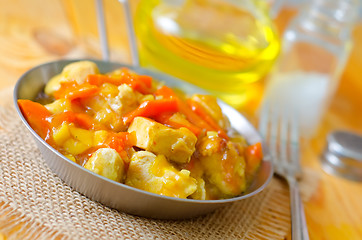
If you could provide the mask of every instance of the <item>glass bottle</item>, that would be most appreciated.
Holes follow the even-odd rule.
[[[279,52],[280,46],[279,38],[268,14],[267,2],[262,0],[141,0],[136,13],[134,23],[137,37],[140,44],[139,50],[141,66],[152,67],[190,82],[203,88],[214,94],[235,107],[243,107],[252,102],[256,98],[260,98],[262,87],[258,81],[269,71]]]
[[[291,22],[285,31],[282,40],[282,51],[276,65],[269,78],[265,93],[264,101],[269,100],[278,101],[279,106],[291,111],[297,111],[300,122],[301,133],[306,137],[310,137],[315,131],[328,105],[329,100],[334,93],[338,85],[341,74],[345,67],[352,45],[352,39],[351,34],[355,23],[358,17],[359,4],[359,0],[315,0],[308,2],[300,12]]]

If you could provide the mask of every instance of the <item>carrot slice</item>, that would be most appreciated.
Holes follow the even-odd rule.
[[[141,104],[138,108],[126,114],[123,118],[123,122],[126,124],[130,123],[134,118],[139,116],[152,118],[166,112],[177,112],[178,110],[178,106],[176,101],[171,99],[160,99],[158,100],[146,101]]]
[[[118,86],[122,84],[126,84],[136,91],[137,91],[143,94],[150,94],[151,92],[152,82],[152,78],[148,76],[140,75],[134,74],[136,73],[130,73],[128,69],[124,68],[119,75],[120,76],[112,77],[106,75],[98,74],[94,74],[88,75],[87,80],[88,83],[96,86],[100,86],[105,83],[110,83],[115,85]]]
[[[132,146],[134,141],[132,138],[133,138],[132,134],[127,132],[121,132],[117,133],[112,133],[110,137],[108,138],[104,144],[105,146],[113,149],[117,151],[120,155],[123,160],[127,159],[128,157],[127,152],[126,150]]]
[[[77,113],[70,111],[65,111],[67,112],[63,112],[53,115],[51,119],[51,125],[52,127],[56,127],[60,126],[63,122],[73,123],[78,127],[88,130],[93,129],[99,130],[104,128],[98,123],[90,116],[85,113]]]
[[[162,86],[160,89],[156,90],[154,94],[157,96],[161,96],[166,99],[173,99],[177,101],[178,107],[180,112],[186,116],[187,120],[197,127],[201,129],[205,129],[207,131],[215,131],[215,129],[211,126],[203,119],[199,116],[183,101],[176,95],[172,89],[166,86]]]
[[[138,75],[138,80],[142,82],[149,88],[153,87],[152,86],[152,77],[145,75]]]
[[[258,143],[251,145],[246,148],[245,154],[246,164],[246,168],[249,174],[253,174],[256,170],[260,164],[263,158],[262,145],[259,141]]]
[[[51,115],[51,113],[42,105],[40,103],[34,102],[30,100],[25,100],[19,99],[17,102],[25,118],[29,124],[40,137],[46,140],[48,139],[50,131],[50,124],[49,119]]]
[[[160,87],[160,88],[156,90],[154,94],[157,96],[161,96],[168,99],[173,98],[178,98],[174,91],[170,88],[166,86],[164,86]]]
[[[187,103],[195,113],[203,119],[217,132],[218,132],[219,136],[226,139],[229,139],[228,135],[226,133],[215,121],[202,107],[200,104],[195,101],[191,100],[193,99],[189,99],[188,98]]]
[[[99,74],[92,74],[87,76],[87,82],[93,85],[100,86],[105,83],[110,83],[118,86],[119,85],[123,84],[122,83],[120,78],[113,78],[105,75]]]
[[[98,124],[94,121],[92,117],[84,113],[75,113],[75,123],[80,127],[88,130],[91,129],[95,129],[95,128]]]
[[[75,82],[63,82],[65,83],[61,83],[61,88],[54,93],[54,96],[56,99],[65,98],[72,100],[82,98],[90,97],[94,95],[100,91],[100,88],[87,82],[86,82],[82,84],[78,84]]]
[[[173,128],[179,129],[178,128],[184,127],[188,129],[192,132],[197,136],[198,136],[201,134],[202,130],[203,129],[201,129],[187,121],[187,120],[180,122],[173,121],[171,118],[174,113],[170,112],[166,112],[166,113],[160,115],[155,118],[156,121],[163,124]]]

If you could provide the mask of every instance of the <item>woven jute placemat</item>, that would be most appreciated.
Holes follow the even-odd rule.
[[[12,89],[7,89],[0,92],[0,231],[9,239],[170,239],[284,239],[290,229],[289,192],[284,182],[278,179],[273,179],[264,191],[248,199],[227,206],[207,215],[192,219],[176,221],[150,219],[134,216],[111,209],[80,194],[67,185],[49,169],[30,134],[22,123],[15,110],[12,100]]]

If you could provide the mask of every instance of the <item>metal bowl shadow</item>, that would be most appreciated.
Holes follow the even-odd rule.
[[[272,165],[270,159],[270,154],[264,143],[263,148],[264,157],[259,170],[248,189],[243,195],[229,199],[215,200],[204,200],[182,199],[155,194],[134,188],[121,183],[116,182],[96,174],[73,162],[61,154],[45,142],[30,126],[25,119],[17,104],[17,99],[27,99],[34,100],[37,95],[43,90],[46,83],[51,77],[61,72],[66,65],[77,60],[62,60],[51,62],[40,65],[26,72],[18,81],[14,90],[14,101],[16,109],[21,119],[34,138],[42,154],[45,161],[52,171],[56,173],[63,181],[77,191],[83,194],[92,200],[97,201],[107,206],[127,213],[140,216],[161,219],[184,219],[203,215],[223,206],[248,198],[262,191],[268,184],[273,174]],[[188,93],[206,93],[205,91],[188,83],[170,76],[154,71],[138,67],[134,67],[122,64],[95,60],[90,60],[97,64],[102,73],[110,71],[120,67],[126,67],[131,69],[138,73],[152,76],[156,80],[162,81],[169,86],[178,88]],[[220,101],[221,107],[224,113],[230,119],[232,127],[238,132],[243,135],[250,144],[258,142],[262,142],[262,139],[251,123],[237,111],[228,105]]]

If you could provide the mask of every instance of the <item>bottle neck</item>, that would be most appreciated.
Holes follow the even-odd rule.
[[[351,34],[354,25],[357,20],[358,16],[359,2],[358,0],[316,0],[309,5],[304,8],[296,19],[297,24],[306,31],[318,33],[320,35],[325,37],[334,38],[335,40],[346,41],[350,39]]]

